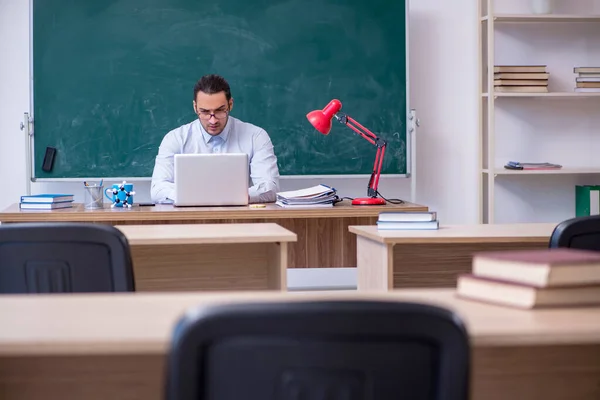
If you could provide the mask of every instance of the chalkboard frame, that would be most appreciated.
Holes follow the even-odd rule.
[[[36,177],[35,128],[34,101],[34,36],[33,32],[34,26],[33,18],[34,6],[34,0],[29,0],[29,83],[30,100],[28,119],[29,124],[25,123],[27,150],[27,169],[28,181],[33,182],[79,182],[87,180],[113,180],[117,181],[124,180],[135,182],[151,181],[151,176],[145,177],[111,176],[68,177],[44,178]],[[405,114],[406,118],[405,131],[406,159],[406,174],[388,173],[381,173],[382,178],[411,178],[414,182],[414,173],[416,165],[416,149],[415,135],[418,124],[415,109],[411,108],[410,95],[410,25],[409,0],[404,0],[405,8],[404,16],[405,51]],[[295,175],[282,175],[280,179],[345,179],[349,178],[354,179],[368,178],[370,174],[360,174]],[[371,148],[373,155],[375,154],[375,148]],[[366,146],[368,152],[368,143],[364,141]],[[353,115],[351,110],[348,114]],[[349,130],[348,134],[353,134]]]

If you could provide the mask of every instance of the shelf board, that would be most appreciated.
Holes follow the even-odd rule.
[[[496,97],[532,97],[555,98],[570,98],[593,97],[600,97],[600,92],[552,92],[540,93],[502,92],[495,92],[493,95]],[[482,93],[482,97],[489,97],[487,93]]]
[[[500,168],[492,171],[493,174],[498,175],[565,175],[572,174],[570,175],[583,174],[600,174],[600,168],[565,168],[553,170],[511,170]],[[490,172],[488,169],[483,169],[481,173],[487,174]]]
[[[581,15],[559,14],[498,14],[493,16],[493,20],[496,22],[600,22],[600,15]],[[485,16],[480,19],[483,21],[488,21],[490,16]]]

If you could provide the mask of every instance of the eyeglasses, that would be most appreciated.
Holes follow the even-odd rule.
[[[212,112],[206,111],[199,111],[197,114],[201,120],[208,120],[213,116],[217,119],[224,119],[228,114],[228,110],[221,110],[210,113]]]

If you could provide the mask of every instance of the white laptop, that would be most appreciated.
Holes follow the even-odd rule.
[[[175,193],[174,206],[225,206],[248,205],[248,192],[249,174],[248,155],[243,153],[219,154],[175,154],[174,159],[174,177]]]

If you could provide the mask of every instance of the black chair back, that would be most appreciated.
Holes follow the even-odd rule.
[[[7,294],[36,293],[118,292],[127,292],[135,290],[132,262],[129,245],[123,233],[116,228],[104,225],[81,223],[25,223],[21,224],[0,224],[0,293]]]
[[[550,239],[549,246],[551,248],[566,247],[587,250],[600,251],[600,215],[573,218],[559,223],[554,229]]]
[[[372,399],[385,400],[409,399],[414,400],[463,400],[468,398],[470,350],[466,329],[456,315],[444,309],[422,304],[366,301],[326,301],[322,302],[293,302],[225,305],[192,311],[182,318],[175,328],[168,360],[166,400],[237,400],[241,399],[354,400]]]

